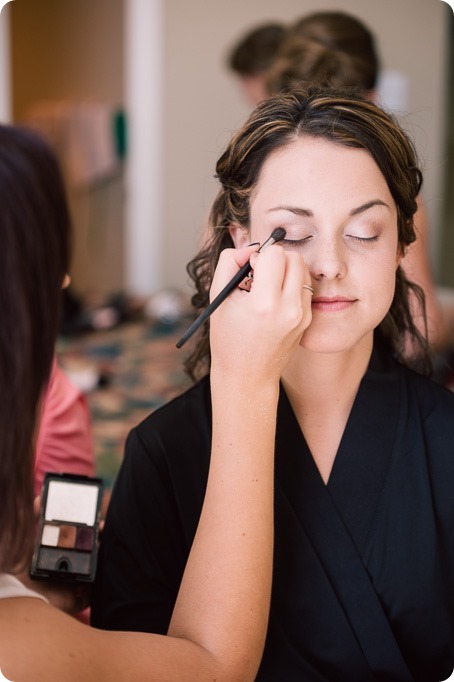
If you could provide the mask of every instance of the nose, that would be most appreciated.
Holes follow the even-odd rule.
[[[312,277],[317,280],[326,279],[341,279],[345,276],[347,269],[345,257],[344,257],[342,245],[335,241],[325,241],[316,245],[315,244],[309,260],[307,261]]]

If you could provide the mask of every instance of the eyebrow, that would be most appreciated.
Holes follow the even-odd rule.
[[[382,200],[376,199],[377,200],[372,200],[354,209],[350,212],[350,216],[354,216],[364,212],[371,208],[375,206],[383,206],[390,209],[389,205]]]
[[[314,215],[313,211],[309,209],[297,207],[289,206],[278,206],[268,210],[268,212],[272,212],[276,211],[283,210],[293,213],[293,214],[305,217],[313,217]],[[389,205],[382,200],[376,199],[377,200],[372,200],[358,207],[351,210],[349,214],[351,216],[355,216],[364,212],[375,206],[383,206],[390,209]]]

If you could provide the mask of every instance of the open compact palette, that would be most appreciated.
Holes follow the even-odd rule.
[[[39,524],[39,530],[30,572],[32,577],[42,579],[53,578],[80,581],[92,581],[95,575],[100,514],[103,488],[102,479],[68,474],[49,474],[44,479],[42,498],[42,507]]]

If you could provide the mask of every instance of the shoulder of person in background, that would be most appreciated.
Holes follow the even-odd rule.
[[[35,494],[39,494],[46,471],[82,474],[90,476],[94,474],[94,453],[91,420],[87,402],[85,397],[81,390],[72,383],[54,359],[50,380],[41,405],[41,418],[36,442],[34,475],[35,485]]]

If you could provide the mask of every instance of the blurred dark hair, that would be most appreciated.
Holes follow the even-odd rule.
[[[286,30],[283,25],[275,23],[270,23],[259,26],[246,34],[240,40],[232,49],[229,55],[228,60],[229,67],[234,71],[243,76],[249,75],[255,75],[266,71],[271,65],[275,57],[285,35]]]
[[[330,141],[343,146],[364,149],[370,154],[383,174],[397,207],[398,242],[402,252],[416,239],[413,217],[417,209],[416,199],[421,187],[422,177],[413,145],[394,117],[354,90],[313,87],[306,90],[295,90],[272,97],[260,104],[241,128],[233,137],[217,163],[216,170],[221,186],[213,205],[210,217],[211,231],[206,245],[188,265],[188,272],[196,287],[192,302],[196,309],[202,309],[208,304],[211,281],[221,250],[234,245],[228,229],[230,225],[237,224],[249,229],[250,198],[256,186],[264,163],[272,153],[305,136]],[[425,315],[424,295],[420,287],[408,281],[402,269],[397,267],[395,295],[390,310],[378,329],[378,333],[392,353],[405,362],[405,340],[410,335],[428,368],[430,364],[427,343],[414,324],[409,303],[409,291],[413,290]],[[197,342],[185,365],[187,373],[194,379],[208,370],[210,365],[209,326],[206,322]]]
[[[312,83],[336,87],[359,87],[369,92],[375,88],[380,67],[378,54],[374,37],[370,30],[357,18],[345,12],[318,12],[302,18],[290,27],[273,64],[269,70],[266,83],[269,94],[274,94],[282,90],[297,86],[306,86]]]
[[[63,182],[57,161],[45,142],[33,133],[18,127],[0,125],[0,502],[0,571],[11,571],[25,562],[34,537],[33,498],[33,479],[34,439],[39,401],[50,373],[58,327],[62,283],[69,266],[70,238],[70,222]]]

